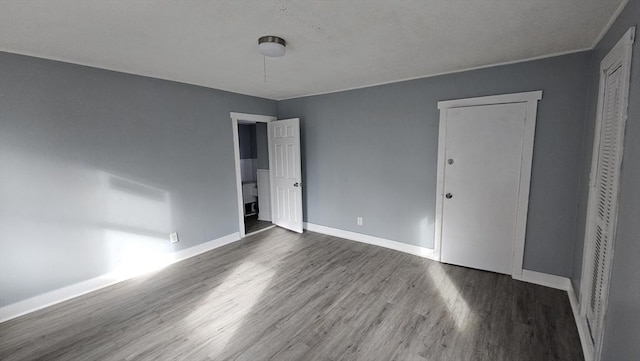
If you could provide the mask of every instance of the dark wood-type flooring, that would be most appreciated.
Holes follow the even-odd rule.
[[[4,323],[0,324],[0,359],[5,360],[310,360],[521,360],[583,360],[581,348],[566,292],[513,280],[508,276],[443,264],[403,253],[311,232],[302,235],[275,228],[170,266],[153,274],[139,277]]]
[[[266,221],[258,220],[258,214],[246,217],[245,218],[245,234],[249,234],[271,226],[274,224]]]

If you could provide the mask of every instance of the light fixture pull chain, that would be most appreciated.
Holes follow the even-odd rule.
[[[263,69],[264,77],[264,81],[265,85],[267,83],[266,66],[266,56],[263,56]]]

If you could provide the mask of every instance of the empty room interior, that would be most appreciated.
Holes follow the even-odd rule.
[[[640,0],[445,1],[133,0],[0,0],[0,360],[417,360],[543,360],[640,361],[640,65]]]

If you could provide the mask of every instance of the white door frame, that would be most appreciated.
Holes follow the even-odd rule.
[[[244,214],[244,205],[242,195],[242,185],[240,163],[240,152],[239,145],[238,124],[239,121],[246,121],[258,123],[267,123],[276,120],[277,118],[273,116],[269,116],[244,113],[230,112],[232,127],[235,170],[236,179],[237,197],[238,206],[239,228],[240,238],[242,238],[246,235],[245,231]]]
[[[597,173],[600,143],[600,134],[603,120],[602,118],[605,88],[606,72],[613,67],[620,66],[623,72],[621,76],[622,88],[620,110],[622,137],[618,145],[618,164],[613,165],[620,170],[623,157],[624,131],[626,124],[628,103],[632,49],[635,33],[635,27],[631,27],[615,45],[601,62],[598,99],[595,125],[594,140],[590,174],[588,184],[589,193],[587,207],[587,214],[584,239],[582,267],[579,298],[581,322],[586,326],[589,288],[589,281],[593,265],[591,261],[594,253],[593,234],[597,204],[595,184]],[[586,359],[600,361],[604,335],[600,332],[592,344],[590,337],[586,336],[587,346],[585,354]],[[612,228],[611,247],[609,257],[605,265],[606,272],[610,278],[610,271],[613,261],[618,208],[616,204],[613,211],[611,224]],[[604,319],[607,310],[609,278],[605,278],[603,287],[608,291],[604,294],[601,319]],[[614,192],[618,197],[619,178],[614,180]]]
[[[434,259],[441,261],[442,229],[445,165],[445,155],[447,110],[451,108],[512,103],[527,103],[527,109],[525,122],[521,165],[514,239],[514,251],[512,263],[512,278],[522,280],[522,276],[526,226],[529,196],[534,139],[537,110],[537,103],[542,97],[542,91],[527,92],[479,97],[443,101],[437,102],[440,113],[438,145],[436,204],[435,225]]]

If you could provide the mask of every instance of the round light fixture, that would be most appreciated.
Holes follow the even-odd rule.
[[[286,50],[286,44],[285,40],[279,37],[275,36],[263,36],[258,39],[259,50],[260,54],[270,57],[280,57],[284,55]]]

